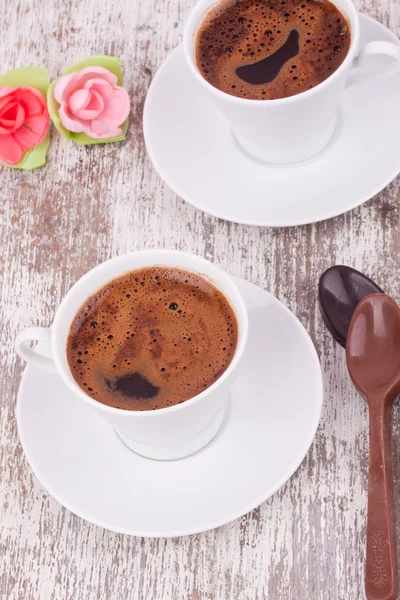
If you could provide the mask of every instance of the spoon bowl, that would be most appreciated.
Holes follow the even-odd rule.
[[[345,347],[350,323],[353,314],[360,301],[365,297],[371,294],[383,292],[379,286],[369,278],[360,272],[350,267],[343,265],[335,265],[324,272],[320,277],[318,295],[320,309],[322,317],[328,329],[335,340],[343,347]]]
[[[386,294],[373,294],[364,299],[358,309],[354,314],[348,338],[347,351],[347,358],[349,370],[353,382],[363,397],[368,398],[384,393],[395,399],[399,392],[400,380],[400,310],[396,302]]]

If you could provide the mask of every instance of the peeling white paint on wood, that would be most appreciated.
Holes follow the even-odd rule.
[[[359,600],[363,593],[367,467],[367,414],[365,406],[350,385],[342,349],[334,345],[325,330],[315,304],[318,275],[331,264],[345,262],[377,278],[383,288],[400,301],[398,274],[400,263],[399,178],[371,202],[343,216],[315,225],[279,230],[236,225],[204,215],[179,199],[159,180],[146,155],[141,128],[143,102],[151,77],[167,55],[182,39],[183,22],[194,0],[60,0],[56,2],[33,0],[2,0],[0,7],[0,41],[1,73],[18,66],[47,65],[53,78],[67,65],[91,53],[117,54],[123,59],[126,85],[133,100],[131,127],[126,144],[84,148],[70,144],[54,132],[47,167],[32,173],[0,169],[1,304],[0,439],[0,597],[9,600],[137,600]],[[89,524],[64,509],[43,490],[30,471],[17,437],[14,409],[22,367],[12,348],[17,331],[28,324],[49,325],[64,293],[85,271],[115,254],[153,246],[185,249],[207,257],[232,273],[265,287],[288,305],[306,326],[317,346],[324,370],[326,397],[321,426],[311,450],[296,474],[275,496],[247,516],[217,530],[185,538],[165,540],[138,539],[112,533]],[[400,34],[400,0],[362,0],[357,6]],[[395,408],[394,445],[397,506],[400,507],[400,410]]]

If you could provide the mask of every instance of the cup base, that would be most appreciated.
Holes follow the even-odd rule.
[[[164,461],[171,460],[175,460],[187,457],[199,451],[212,441],[219,431],[223,423],[225,415],[225,404],[209,425],[198,434],[194,440],[189,440],[186,444],[173,447],[154,446],[143,444],[132,439],[125,434],[115,431],[124,444],[132,451],[146,458]]]
[[[332,118],[327,125],[324,131],[313,144],[303,148],[264,149],[240,136],[231,128],[232,136],[238,148],[249,158],[267,166],[275,167],[284,167],[302,165],[312,161],[321,155],[330,145],[332,141],[337,135],[339,117],[338,119],[339,110]]]

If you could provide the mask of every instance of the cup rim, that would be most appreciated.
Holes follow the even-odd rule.
[[[201,74],[196,63],[193,50],[195,44],[196,26],[203,22],[205,16],[211,8],[223,0],[215,0],[203,8],[204,0],[198,0],[190,12],[184,28],[183,43],[185,57],[190,69],[198,81],[202,83],[216,98],[228,100],[235,104],[251,105],[260,107],[270,105],[274,106],[285,105],[311,97],[317,93],[331,82],[339,77],[347,66],[352,63],[359,45],[360,32],[359,15],[353,3],[349,0],[345,0],[347,6],[343,9],[336,4],[335,0],[331,0],[338,10],[344,13],[350,23],[351,29],[351,38],[349,50],[344,60],[332,74],[316,86],[312,88],[286,98],[268,99],[263,100],[246,98],[235,96],[223,91],[209,83]]]
[[[63,381],[74,394],[78,396],[91,406],[108,414],[123,415],[129,418],[153,418],[168,413],[179,412],[185,409],[188,404],[192,405],[199,402],[207,396],[226,380],[239,363],[243,354],[248,339],[248,312],[242,295],[232,278],[222,269],[210,261],[200,256],[191,253],[178,250],[160,249],[151,249],[130,252],[108,259],[87,272],[73,285],[64,297],[57,310],[51,330],[52,334],[51,344],[53,359],[58,373]],[[239,333],[237,346],[231,362],[223,374],[205,390],[183,402],[178,404],[154,410],[132,411],[109,406],[94,399],[84,392],[73,377],[67,361],[66,369],[59,356],[60,349],[56,342],[58,329],[62,324],[62,318],[64,310],[72,296],[84,286],[87,280],[93,276],[93,272],[100,272],[104,267],[112,262],[139,255],[160,257],[146,266],[163,266],[162,257],[171,254],[178,256],[183,256],[211,266],[228,284],[236,296],[235,298],[221,289],[220,285],[210,276],[193,267],[193,271],[204,277],[208,277],[217,288],[226,296],[234,311],[237,319]],[[123,269],[105,282],[94,288],[86,297],[116,278],[128,272],[136,270],[134,266],[130,269]],[[191,269],[182,265],[182,269]],[[180,266],[164,264],[166,266]]]

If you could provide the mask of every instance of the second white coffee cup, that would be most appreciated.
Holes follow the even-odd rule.
[[[163,250],[148,250],[135,252],[106,261],[89,272],[78,281],[66,295],[57,311],[52,328],[31,327],[21,332],[16,339],[16,349],[19,355],[30,364],[58,373],[74,395],[87,404],[114,428],[129,448],[146,457],[165,460],[185,457],[201,449],[213,439],[219,430],[223,421],[230,390],[236,378],[246,344],[248,332],[248,314],[243,298],[231,278],[220,269],[201,257],[179,251]],[[66,349],[70,326],[76,314],[86,299],[107,283],[129,271],[156,265],[173,266],[194,271],[208,278],[227,297],[236,315],[238,326],[238,342],[232,362],[219,379],[203,392],[181,404],[153,411],[131,411],[114,408],[100,403],[90,397],[81,389],[72,376],[68,363]],[[46,358],[27,345],[31,341],[44,341],[51,346],[52,359]]]
[[[332,138],[337,122],[338,109],[341,97],[347,85],[370,78],[379,78],[392,75],[400,69],[400,46],[386,41],[372,41],[360,47],[360,23],[359,16],[351,0],[334,0],[334,3],[347,18],[351,28],[351,43],[347,56],[339,67],[332,75],[315,87],[299,94],[282,99],[266,100],[253,100],[230,95],[216,88],[204,79],[197,67],[195,55],[196,37],[200,26],[210,9],[216,4],[216,0],[199,0],[190,14],[185,27],[184,36],[184,53],[191,72],[199,84],[199,89],[213,101],[230,124],[234,136],[241,147],[251,156],[262,161],[275,165],[293,164],[307,160],[321,152]],[[386,55],[385,66],[378,71],[369,67],[368,60],[369,55]]]

